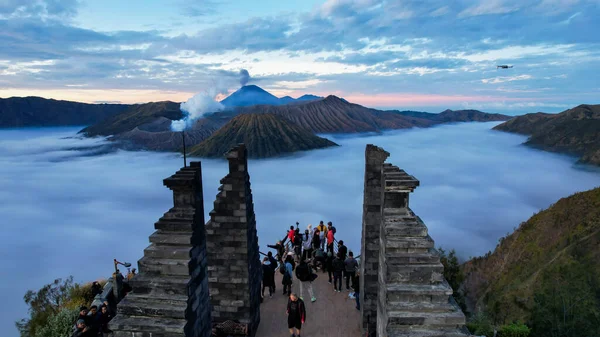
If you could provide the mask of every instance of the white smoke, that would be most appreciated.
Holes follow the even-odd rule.
[[[181,103],[180,108],[184,115],[183,119],[171,121],[171,130],[175,132],[179,132],[191,127],[195,121],[205,116],[205,114],[220,111],[226,109],[223,105],[215,100],[217,93],[217,89],[210,89],[210,90],[197,94],[189,99],[185,102]]]
[[[245,86],[248,83],[250,79],[250,75],[247,69],[241,69],[239,73],[239,77],[241,86]]]

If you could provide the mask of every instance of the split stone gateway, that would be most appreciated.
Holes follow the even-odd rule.
[[[209,221],[205,223],[200,162],[193,162],[165,180],[164,184],[173,191],[173,206],[155,225],[156,231],[150,237],[151,244],[144,251],[144,257],[138,261],[139,273],[130,281],[133,289],[118,305],[117,316],[109,323],[116,337],[209,337],[215,324],[233,321],[243,324],[247,335],[255,337],[260,323],[260,293],[262,273],[246,148],[242,143],[225,154],[229,167],[229,174],[222,179]],[[464,331],[465,317],[452,298],[452,290],[444,278],[438,253],[424,223],[409,207],[409,195],[419,184],[418,180],[397,167],[385,162],[389,155],[384,149],[368,144],[365,153],[365,165],[360,274],[360,294],[363,337],[368,330],[369,336],[388,337],[455,337],[469,335]]]

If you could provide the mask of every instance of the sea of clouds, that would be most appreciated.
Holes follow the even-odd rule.
[[[489,130],[498,123],[464,123],[424,129],[396,130],[377,135],[340,136],[324,135],[343,146],[306,152],[283,158],[250,161],[249,166],[261,250],[285,235],[285,229],[299,220],[303,228],[320,220],[334,222],[338,231],[337,237],[344,240],[352,251],[359,252],[360,246],[365,144],[371,143],[382,147],[392,154],[388,161],[404,169],[422,182],[411,196],[410,206],[425,221],[437,246],[456,250],[463,259],[484,254],[495,247],[499,239],[539,210],[574,192],[587,190],[600,185],[600,172],[593,168],[577,166],[574,158],[535,150],[521,145],[526,137]],[[177,153],[129,152],[114,149],[104,139],[81,139],[75,136],[79,128],[0,130],[0,218],[3,224],[0,239],[0,268],[3,278],[0,289],[3,305],[0,311],[0,329],[6,337],[18,336],[13,321],[26,316],[27,307],[21,299],[28,289],[37,289],[55,279],[72,275],[81,282],[107,277],[111,274],[113,258],[134,263],[142,256],[155,222],[172,206],[172,193],[161,182],[182,166],[182,159]],[[211,210],[220,179],[228,172],[225,160],[202,160],[206,214]]]

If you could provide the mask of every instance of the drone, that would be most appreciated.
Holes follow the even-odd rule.
[[[497,65],[497,69],[500,68],[504,69],[513,68],[513,66],[503,65]]]

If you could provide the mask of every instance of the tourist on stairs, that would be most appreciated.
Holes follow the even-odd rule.
[[[321,248],[324,252],[325,250],[325,241],[327,233],[327,228],[324,224],[322,220],[321,220],[319,224],[316,228],[318,231],[319,229],[319,233]]]
[[[303,300],[298,298],[295,293],[291,293],[289,297],[287,308],[286,312],[288,316],[288,326],[291,336],[292,337],[301,337],[301,327],[304,323],[306,318],[306,313],[305,306]],[[295,333],[293,332],[295,327]]]
[[[112,333],[112,330],[109,329],[108,325],[113,316],[108,310],[107,302],[105,302],[101,307],[101,309],[99,313],[100,321],[100,332],[102,336],[107,335]]]
[[[288,255],[286,259],[283,276],[282,282],[283,288],[283,294],[289,296],[291,293],[292,279],[293,271],[292,262],[293,258],[292,257]]]
[[[341,258],[344,262],[347,256],[347,252],[348,252],[347,248],[344,244],[344,241],[342,240],[341,239],[338,243],[338,254],[340,254]]]
[[[346,290],[350,290],[350,281],[352,281],[352,288],[355,289],[355,276],[356,268],[358,268],[358,262],[354,259],[352,250],[349,252],[349,256],[345,261],[345,272],[346,286]]]
[[[316,298],[314,295],[312,283],[313,279],[313,274],[310,266],[305,260],[301,260],[300,264],[298,266],[295,271],[297,279],[299,280],[300,297],[303,301],[303,287],[307,287],[309,295],[311,296],[311,302],[315,302]]]
[[[261,295],[264,299],[264,291],[268,286],[269,292],[269,298],[272,298],[272,295],[274,291],[274,286],[275,282],[274,279],[274,272],[273,267],[270,262],[268,257],[263,258],[263,285]]]
[[[71,337],[97,337],[93,333],[89,326],[87,326],[85,320],[81,319],[78,319],[76,323],[76,327]]]
[[[331,284],[332,282],[332,275],[334,271],[333,266],[333,259],[334,261],[333,255],[331,252],[327,252],[327,257],[325,263],[325,267],[328,273],[328,283]]]
[[[302,260],[310,259],[312,256],[312,236],[310,233],[309,229],[306,229],[303,238],[303,245]]]
[[[342,275],[345,268],[345,266],[344,261],[340,258],[342,257],[339,253],[333,261],[334,283],[334,291],[339,292],[341,292],[342,286]]]

